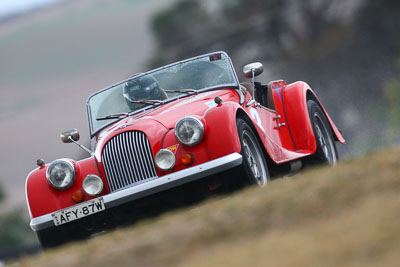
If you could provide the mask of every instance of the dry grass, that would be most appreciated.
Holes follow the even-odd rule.
[[[319,168],[306,171],[294,178],[279,179],[265,188],[249,188],[233,195],[210,200],[188,210],[176,211],[125,229],[121,229],[85,242],[69,245],[22,261],[21,266],[129,266],[133,264],[139,266],[277,266],[396,266],[400,260],[400,175],[400,148],[371,154],[363,158],[342,162],[334,167]]]

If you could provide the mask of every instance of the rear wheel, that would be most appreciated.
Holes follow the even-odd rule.
[[[310,118],[314,134],[316,141],[317,149],[314,158],[317,162],[321,163],[325,163],[333,165],[337,163],[338,159],[338,155],[336,146],[334,138],[330,127],[327,119],[324,113],[318,104],[313,100],[308,100],[307,103]]]
[[[252,184],[257,184],[261,186],[266,185],[268,182],[270,177],[266,161],[264,157],[263,152],[257,138],[256,137],[251,128],[244,120],[239,118],[237,121],[237,125],[238,133],[241,145],[241,153],[243,157],[242,169],[246,177],[248,182]]]

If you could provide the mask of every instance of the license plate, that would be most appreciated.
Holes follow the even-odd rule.
[[[53,213],[52,216],[55,226],[58,226],[90,215],[101,211],[105,210],[105,207],[103,198],[96,198],[78,205]]]

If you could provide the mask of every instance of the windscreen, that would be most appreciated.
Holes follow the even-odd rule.
[[[224,52],[221,52],[197,57],[168,65],[164,67],[131,77],[129,79],[98,92],[91,96],[88,101],[88,109],[89,121],[92,135],[118,118],[97,120],[107,116],[125,113],[134,113],[162,102],[171,101],[185,95],[190,95],[190,92],[199,91],[216,88],[228,87],[237,87],[238,83],[230,59]]]

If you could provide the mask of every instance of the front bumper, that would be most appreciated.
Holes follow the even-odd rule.
[[[172,188],[224,171],[242,164],[242,156],[238,153],[233,153],[226,156],[198,165],[193,167],[169,174],[142,184],[137,185],[103,196],[105,207],[108,209],[134,200]],[[33,231],[38,231],[55,226],[51,214],[50,213],[32,219],[30,225]]]

